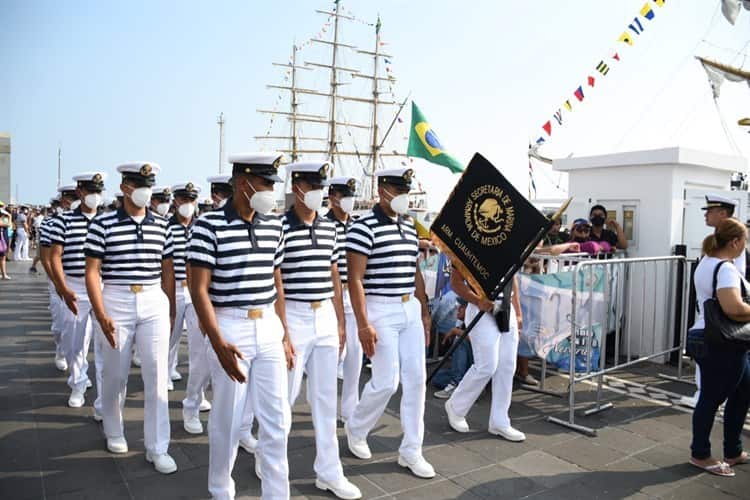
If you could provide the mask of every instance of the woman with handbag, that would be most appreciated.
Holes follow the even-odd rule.
[[[750,290],[750,286],[731,261],[744,252],[747,240],[747,228],[737,220],[729,218],[716,225],[714,233],[703,241],[703,256],[696,270],[694,280],[699,308],[699,313],[695,323],[688,333],[687,351],[700,366],[701,392],[693,414],[693,433],[690,463],[712,474],[730,477],[735,475],[732,466],[749,462],[748,454],[742,449],[741,434],[750,401],[750,365],[745,344],[736,341],[731,336],[745,328],[750,320],[750,306],[743,301],[743,296]],[[710,434],[718,407],[725,402],[724,421],[723,461],[711,457]]]

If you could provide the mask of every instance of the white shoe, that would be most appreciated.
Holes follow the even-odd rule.
[[[343,364],[341,363],[340,362],[337,368],[337,377],[339,380],[343,380],[344,379],[344,375]]]
[[[173,391],[174,389],[174,384],[171,379],[170,381],[169,379],[167,386],[167,390],[169,391]]]
[[[348,424],[345,424],[344,427],[347,439],[348,447],[351,453],[358,458],[365,460],[371,458],[371,452],[367,443],[366,439],[359,439],[351,435],[348,428]]]
[[[178,381],[182,380],[182,377],[180,373],[175,369],[176,370],[171,371],[170,375],[170,379],[173,381]]]
[[[87,379],[85,388],[87,389],[92,387],[92,383],[90,379]]]
[[[262,481],[262,472],[260,462],[260,460],[257,456],[255,459],[254,471],[257,478]]]
[[[141,361],[140,357],[136,354],[134,353],[132,357],[132,364],[136,367],[141,367]]]
[[[255,454],[258,444],[258,440],[251,435],[249,437],[243,438],[239,440],[239,445],[242,449],[251,454]]]
[[[203,426],[198,416],[194,416],[192,417],[183,417],[183,426],[186,432],[193,434],[203,434]]]
[[[210,411],[212,407],[211,403],[206,399],[204,398],[201,402],[199,406],[199,411],[202,412]]]
[[[697,398],[694,396],[685,396],[680,399],[679,404],[690,408],[695,408],[697,404]]]
[[[163,474],[169,474],[173,473],[177,471],[177,466],[175,462],[172,458],[168,453],[158,454],[152,454],[147,451],[146,454],[146,462],[153,463],[155,470]]]
[[[452,383],[448,383],[442,390],[437,391],[433,394],[435,398],[442,399],[446,399],[450,398],[450,397],[457,386]]]
[[[343,476],[341,479],[335,482],[329,482],[316,478],[315,485],[319,490],[330,491],[338,498],[350,500],[355,500],[363,497],[359,488]]]
[[[93,415],[93,419],[97,422],[101,422],[103,421],[103,417],[94,407]]]
[[[55,365],[56,369],[63,372],[67,370],[68,367],[67,362],[64,356],[60,356],[56,355],[55,360]]]
[[[450,427],[457,432],[462,433],[469,432],[470,429],[464,417],[461,417],[454,412],[450,403],[449,399],[445,404],[445,410],[448,417]]]
[[[514,442],[523,442],[526,438],[525,434],[509,426],[509,427],[503,429],[490,427],[488,430],[490,434],[496,435],[500,436],[509,441]]]
[[[5,280],[9,280],[7,281],[11,280],[11,277],[9,275],[5,275],[3,278]]]
[[[123,454],[128,452],[128,446],[127,442],[123,436],[118,438],[111,438],[107,439],[107,449],[112,453],[119,454]]]
[[[409,468],[414,475],[421,478],[429,479],[434,477],[435,473],[434,469],[421,455],[411,462],[405,459],[403,456],[399,455],[398,460],[398,466]]]
[[[74,389],[72,391],[68,401],[68,406],[74,408],[78,408],[82,407],[85,401],[84,393]]]

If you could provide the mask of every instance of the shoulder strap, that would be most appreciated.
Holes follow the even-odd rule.
[[[718,277],[718,273],[722,265],[726,263],[729,263],[733,265],[732,261],[726,260],[722,260],[715,268],[713,274],[712,296],[715,300],[716,296],[716,293]]]
[[[750,281],[750,265],[747,264],[750,263],[750,253],[746,248],[745,253],[745,276],[744,276],[746,280]]]

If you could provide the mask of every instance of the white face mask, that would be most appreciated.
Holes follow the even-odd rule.
[[[64,211],[65,210],[61,207],[59,206],[55,208],[55,213],[59,215],[61,215]]]
[[[92,210],[96,209],[102,202],[102,198],[101,194],[97,193],[93,193],[85,196],[84,198],[84,202],[87,207]]]
[[[390,205],[392,210],[398,214],[402,215],[407,213],[409,203],[408,194],[400,194],[395,196],[386,189],[385,192],[393,198],[390,201]]]
[[[227,199],[222,199],[219,201],[214,203],[215,207],[215,208],[219,209],[224,207],[226,205]]]
[[[178,207],[178,211],[179,215],[186,219],[190,219],[194,215],[196,206],[192,203],[184,203]]]
[[[80,200],[74,200],[70,205],[70,210],[75,210],[79,207],[81,203]]]
[[[129,195],[132,201],[138,208],[142,208],[147,206],[150,201],[152,193],[152,189],[149,187],[142,187],[134,189]]]
[[[355,197],[345,197],[340,200],[339,205],[341,209],[344,213],[349,214],[353,211],[355,201]]]
[[[275,195],[273,191],[256,191],[250,183],[246,181],[247,185],[254,191],[253,197],[248,197],[247,193],[243,192],[249,203],[250,208],[264,215],[265,215],[271,212],[275,205]]]
[[[324,193],[322,189],[316,190],[310,190],[304,193],[303,202],[308,209],[315,211],[317,211],[321,208],[324,196]]]
[[[170,207],[170,203],[159,203],[156,208],[156,212],[160,215],[165,216],[168,212]]]

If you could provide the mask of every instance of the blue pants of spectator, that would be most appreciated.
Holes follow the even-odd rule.
[[[724,435],[723,446],[724,458],[730,459],[737,458],[742,452],[741,434],[750,403],[750,363],[745,351],[730,347],[726,348],[706,343],[703,352],[694,356],[700,368],[700,395],[693,414],[693,436],[691,451],[693,457],[701,460],[711,457],[710,434],[716,413],[720,405],[726,401],[724,412]],[[692,330],[688,336],[701,335],[702,331]]]
[[[473,356],[470,342],[466,340],[460,344],[452,354],[450,366],[442,368],[438,371],[432,379],[432,383],[436,388],[441,389],[445,388],[448,384],[452,384],[456,387],[473,362]]]

